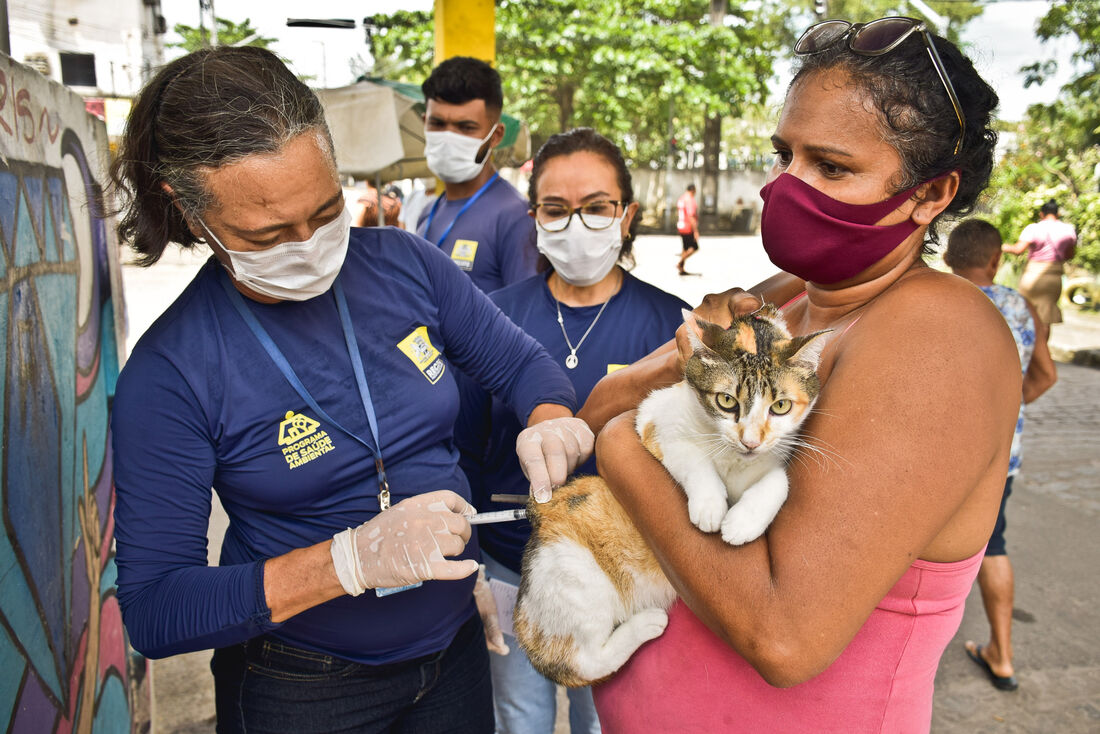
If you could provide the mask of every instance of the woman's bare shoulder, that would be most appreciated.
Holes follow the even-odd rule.
[[[964,278],[930,268],[922,268],[906,276],[877,298],[868,310],[868,316],[876,320],[882,319],[892,324],[895,329],[908,324],[922,324],[945,335],[963,333],[981,340],[985,334],[999,341],[1011,336],[999,312],[988,297],[978,288]]]

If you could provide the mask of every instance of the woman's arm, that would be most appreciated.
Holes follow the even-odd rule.
[[[329,540],[266,559],[224,566],[207,566],[207,534],[217,457],[198,399],[167,357],[138,349],[120,376],[112,412],[113,461],[115,472],[115,532],[119,603],[132,644],[144,655],[154,658],[233,644],[275,629],[287,618],[346,593],[335,569]],[[424,543],[429,539],[418,528],[428,526],[444,557],[458,554],[469,537],[469,523],[459,516],[467,505],[458,495],[449,492],[420,495],[402,501],[365,525],[402,509],[402,519],[410,528],[400,543]],[[373,586],[401,586],[409,571],[402,548],[361,543],[362,581]],[[435,578],[462,578],[477,569],[471,561],[443,561],[428,569]],[[431,506],[432,494],[446,494],[453,511],[447,513],[447,537],[441,533],[439,506]]]
[[[1035,344],[1029,364],[1023,380],[1023,400],[1025,404],[1033,401],[1054,385],[1057,380],[1057,370],[1048,346],[1049,331],[1051,327],[1040,319],[1037,312],[1030,302],[1026,303],[1035,325]]]
[[[1014,244],[1003,243],[1001,247],[1002,252],[1018,255],[1027,252],[1030,246],[1030,242],[1020,239]]]
[[[790,496],[765,536],[739,547],[727,546],[717,534],[703,534],[690,523],[682,491],[639,442],[628,415],[611,422],[598,438],[598,468],[651,547],[680,595],[701,620],[750,662],[770,684],[785,686],[805,681],[825,668],[843,651],[876,606],[916,558],[957,561],[979,551],[993,524],[1018,406],[1019,371],[1012,367],[1015,350],[995,309],[956,288],[952,294],[913,288],[914,293],[884,296],[843,339],[804,437],[809,447],[789,464]]]

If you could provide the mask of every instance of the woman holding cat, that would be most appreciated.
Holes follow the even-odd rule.
[[[805,294],[783,310],[795,335],[832,329],[818,372],[822,386],[815,412],[805,423],[806,451],[789,465],[790,495],[764,537],[736,547],[691,525],[681,490],[641,444],[631,414],[610,421],[596,443],[600,472],[628,512],[680,595],[663,635],[640,649],[615,677],[595,691],[604,731],[926,732],[930,726],[933,678],[942,652],[959,625],[965,601],[998,511],[1021,389],[1012,337],[990,301],[966,282],[928,268],[922,260],[926,240],[934,241],[939,218],[969,211],[989,179],[995,136],[989,125],[998,98],[958,49],[911,18],[885,18],[864,25],[828,20],[807,29],[794,48],[801,59],[773,138],[777,157],[764,190],[762,241],[774,264],[805,281]],[[676,373],[675,355],[660,357],[666,377]],[[606,405],[585,407],[596,415],[610,412]]]
[[[601,377],[650,353],[676,333],[686,302],[633,277],[620,264],[630,257],[637,210],[629,171],[618,147],[592,129],[582,128],[551,136],[534,157],[529,187],[530,211],[536,222],[537,244],[548,270],[489,296],[524,331],[538,340],[565,370],[581,402]],[[516,456],[516,438],[522,427],[505,403],[472,384],[464,393],[456,436],[477,507],[490,510],[489,496],[494,493],[526,494],[530,485]],[[556,685],[535,671],[518,645],[512,644],[509,654],[490,656],[498,733],[549,734],[554,730]],[[530,533],[530,524],[523,522],[479,526],[478,537],[489,578],[518,586],[522,552]],[[571,732],[600,732],[589,688],[569,690]],[[580,473],[595,474],[594,459],[578,469]],[[533,491],[550,493],[546,484]],[[525,452],[536,446],[529,444],[520,448]]]

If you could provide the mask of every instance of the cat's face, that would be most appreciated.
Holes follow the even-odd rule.
[[[792,338],[775,308],[766,308],[735,321],[728,330],[692,317],[689,322],[689,333],[694,333],[693,355],[685,364],[685,376],[714,426],[714,435],[738,452],[749,455],[790,448],[798,428],[808,415],[819,392],[819,383],[815,372],[824,340],[822,331],[809,336]],[[691,321],[698,323],[699,331],[691,329]]]

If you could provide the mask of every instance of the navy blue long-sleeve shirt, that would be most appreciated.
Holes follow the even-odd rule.
[[[157,657],[231,644],[267,632],[298,646],[373,665],[408,659],[443,649],[473,610],[472,580],[426,582],[419,588],[380,598],[371,593],[334,599],[278,624],[272,623],[263,590],[264,560],[326,540],[340,530],[361,524],[378,513],[378,485],[373,456],[366,448],[306,406],[233,307],[219,280],[228,277],[213,259],[140,340],[119,378],[112,419],[115,476],[118,595],[131,641],[145,655]],[[439,249],[413,235],[391,228],[354,229],[341,277],[374,405],[393,502],[425,492],[448,488],[469,499],[468,483],[459,468],[452,434],[459,401],[454,376],[458,369],[504,398],[523,422],[538,403],[557,403],[576,409],[573,387],[541,347],[506,318]],[[264,304],[244,299],[314,398],[333,420],[373,445],[331,290],[308,301]],[[230,519],[218,567],[207,567],[206,535],[213,487]],[[474,540],[459,558],[478,557]]]

